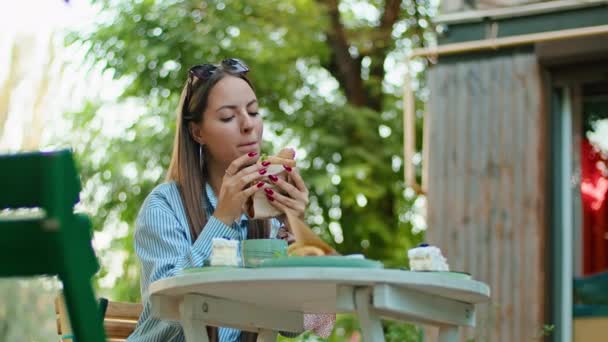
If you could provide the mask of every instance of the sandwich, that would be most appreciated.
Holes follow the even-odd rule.
[[[296,166],[295,158],[295,150],[288,148],[283,148],[277,155],[265,157],[261,157],[256,163],[261,164],[268,161],[270,165],[266,166],[267,171],[266,175],[273,175],[283,180],[287,180],[287,172],[284,167],[284,165],[292,168]],[[251,196],[245,204],[245,211],[250,219],[266,219],[278,216],[283,213],[269,203],[265,193],[262,191],[258,191]],[[285,194],[279,187],[272,183],[269,183],[265,188],[269,188],[278,193]]]
[[[339,255],[336,251],[315,234],[293,211],[287,211],[286,216],[291,231],[295,238],[295,242],[288,247],[288,255],[293,256],[312,256]],[[271,204],[263,191],[259,191],[252,195],[245,204],[245,211],[250,218],[255,219],[266,219],[282,215],[283,213]],[[287,180],[287,172],[283,166],[295,167],[296,163],[294,159],[295,155],[295,150],[288,148],[284,148],[277,154],[273,156],[263,156],[256,163],[270,162],[266,167],[267,171],[267,175],[273,175],[283,180]],[[272,183],[270,183],[266,186],[276,192],[286,195],[280,188]]]

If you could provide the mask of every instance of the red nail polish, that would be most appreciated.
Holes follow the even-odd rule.
[[[276,182],[278,181],[278,177],[274,175],[270,175],[268,176],[271,181]]]
[[[269,188],[265,188],[264,191],[269,195],[273,195],[274,193],[274,191],[273,190]]]
[[[252,152],[248,153],[249,158],[250,157],[253,157],[257,155],[257,152]]]
[[[261,169],[260,171],[259,169],[259,174],[262,175],[263,175],[268,171],[265,169]]]
[[[268,200],[272,202],[273,200],[274,202],[274,199],[271,195],[267,195]]]
[[[265,161],[260,164],[265,167],[266,167],[270,165],[272,163],[268,161]]]
[[[289,166],[285,165],[283,165],[284,169],[288,172],[291,172],[292,170],[293,169]]]
[[[258,189],[259,188],[263,187],[265,183],[263,182],[259,182],[257,185]]]

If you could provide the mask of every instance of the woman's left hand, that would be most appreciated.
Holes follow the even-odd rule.
[[[282,179],[273,175],[268,176],[271,182],[288,195],[281,194],[269,188],[265,189],[267,198],[272,205],[284,213],[288,211],[292,211],[300,218],[304,219],[304,214],[309,201],[309,192],[302,178],[296,168],[285,167],[288,174],[288,182]]]

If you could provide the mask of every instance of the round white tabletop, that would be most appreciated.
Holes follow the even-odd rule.
[[[440,326],[440,341],[458,341],[458,325],[475,326],[475,304],[489,301],[490,289],[486,284],[451,273],[439,272],[418,272],[390,269],[319,267],[291,267],[287,268],[206,268],[157,281],[151,284],[150,291],[153,315],[163,319],[179,320],[184,328],[187,341],[207,341],[207,335],[199,327],[205,324],[220,326],[230,326],[240,329],[260,332],[258,341],[275,341],[277,331],[301,331],[304,313],[325,313],[356,312],[359,316],[364,337],[372,341],[384,341],[380,317],[384,317]]]
[[[154,282],[150,287],[150,294],[177,297],[190,293],[197,293],[219,298],[228,298],[232,300],[286,310],[296,310],[306,312],[336,312],[336,288],[342,285],[349,286],[371,286],[379,284],[387,284],[420,292],[473,304],[489,301],[490,291],[488,286],[481,282],[439,272],[417,272],[389,269],[299,267],[297,268],[261,268],[249,269],[245,268],[206,270],[184,274]]]

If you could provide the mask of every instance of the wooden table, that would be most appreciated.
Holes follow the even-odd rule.
[[[150,287],[152,314],[156,317],[167,320],[180,321],[188,342],[208,342],[205,325],[230,327],[259,333],[258,341],[276,341],[277,331],[303,332],[303,313],[339,313],[352,312],[358,315],[365,341],[384,341],[380,317],[439,326],[439,338],[440,342],[459,341],[458,326],[475,326],[475,304],[489,301],[490,288],[482,282],[459,278],[449,274],[382,269],[309,267],[287,268],[266,268],[248,269],[244,268],[209,270],[185,274],[156,281]]]

